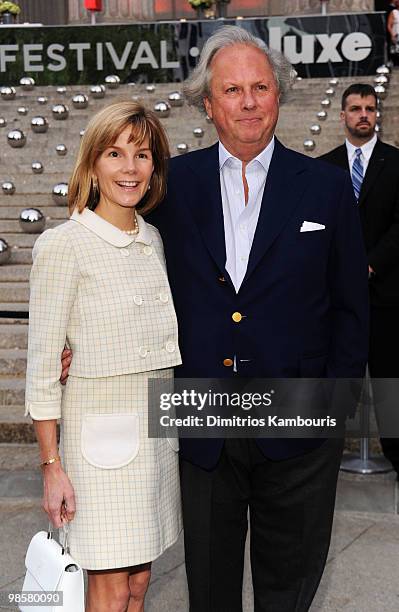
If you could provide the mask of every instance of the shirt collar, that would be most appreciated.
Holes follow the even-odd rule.
[[[270,142],[264,150],[248,163],[250,163],[257,161],[262,165],[267,174],[269,168],[274,149],[275,141],[274,135]],[[242,162],[234,156],[226,149],[221,141],[219,141],[219,165],[220,171],[228,159],[236,160],[241,166]]]
[[[138,234],[132,235],[128,235],[86,207],[80,214],[76,209],[71,216],[71,220],[79,223],[101,238],[105,241],[114,246],[120,248],[129,246],[133,242],[140,242],[148,245],[151,244],[152,240],[148,227],[142,216],[137,214],[137,218],[139,230]]]
[[[355,155],[355,151],[359,148],[361,149],[363,155],[366,159],[370,158],[375,145],[377,141],[377,136],[375,133],[372,138],[360,147],[355,146],[346,139],[346,144],[349,160]]]

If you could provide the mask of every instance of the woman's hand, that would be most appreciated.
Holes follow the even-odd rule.
[[[44,492],[43,497],[43,508],[55,528],[60,528],[64,522],[68,522],[73,520],[76,509],[74,491],[71,483],[67,475],[58,462],[57,463],[46,465],[43,469]]]

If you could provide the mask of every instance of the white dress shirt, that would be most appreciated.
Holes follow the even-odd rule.
[[[356,155],[355,151],[360,148],[362,152],[360,158],[363,168],[363,178],[364,178],[374,147],[377,141],[377,135],[375,134],[370,140],[360,147],[355,146],[346,139],[346,145],[351,176],[352,172],[353,165]]]
[[[231,155],[227,149],[219,141],[219,156],[220,178],[224,225],[226,253],[226,270],[230,276],[237,293],[246,273],[250,253],[259,216],[264,189],[271,160],[274,149],[274,136],[268,146],[256,157],[246,165],[245,174],[248,186],[248,201],[246,205],[242,173],[242,161]]]

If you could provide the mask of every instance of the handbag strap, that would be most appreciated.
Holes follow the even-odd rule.
[[[63,534],[62,541],[60,536],[60,544],[63,556],[65,553],[69,554],[68,531],[68,523],[64,522],[63,521],[62,528],[62,536]],[[52,523],[49,520],[47,534],[47,539],[53,539],[53,535],[54,531]]]

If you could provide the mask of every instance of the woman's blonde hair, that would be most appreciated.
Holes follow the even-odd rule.
[[[131,126],[131,141],[138,146],[148,137],[153,159],[154,169],[150,182],[151,188],[145,195],[137,206],[137,210],[142,214],[149,212],[164,198],[166,191],[167,165],[170,154],[167,136],[165,131],[155,114],[136,101],[121,101],[112,104],[104,108],[93,116],[88,125],[82,138],[79,151],[69,184],[68,193],[68,202],[70,213],[77,209],[80,213],[86,207],[94,210],[99,200],[99,193],[93,180],[95,163],[100,155],[110,146],[114,144],[118,137],[124,129]]]

